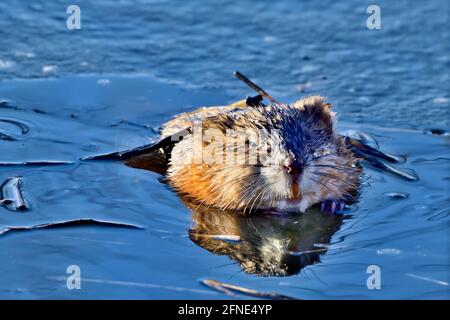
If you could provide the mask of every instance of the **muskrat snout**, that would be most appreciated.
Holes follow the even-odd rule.
[[[304,169],[304,161],[302,160],[293,160],[289,162],[290,163],[284,165],[283,168],[286,173],[290,175],[294,175],[298,176],[298,175],[302,174],[302,173]]]

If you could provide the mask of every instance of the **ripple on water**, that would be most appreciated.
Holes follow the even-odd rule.
[[[407,199],[409,196],[409,194],[405,192],[386,192],[383,194],[390,198],[395,199]]]

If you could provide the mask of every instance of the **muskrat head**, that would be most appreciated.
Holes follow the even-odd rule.
[[[357,160],[334,130],[334,114],[321,97],[310,97],[290,105],[274,105],[243,108],[230,112],[224,112],[216,116],[204,119],[201,124],[193,124],[194,130],[173,148],[171,159],[171,165],[168,172],[169,181],[178,191],[191,197],[200,203],[225,209],[243,210],[244,212],[270,208],[303,212],[312,205],[319,203],[333,212],[340,209],[345,200],[356,191],[360,170],[357,165]]]

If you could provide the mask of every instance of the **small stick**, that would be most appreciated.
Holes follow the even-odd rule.
[[[273,103],[277,104],[281,104],[270,95],[264,90],[250,80],[239,72],[240,71],[235,71],[234,74],[238,79],[242,81],[259,94],[263,97],[267,98],[267,99]]]
[[[223,293],[234,297],[236,293],[258,298],[276,300],[293,300],[297,298],[287,296],[272,292],[261,292],[243,287],[235,285],[229,284],[214,280],[210,279],[201,280],[201,283],[206,286],[216,290]]]

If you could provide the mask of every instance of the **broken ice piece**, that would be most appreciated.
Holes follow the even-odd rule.
[[[1,205],[12,211],[23,211],[29,209],[20,189],[21,181],[20,177],[15,177],[6,181],[1,187],[1,196],[0,205]]]
[[[73,226],[96,225],[116,227],[120,228],[124,228],[143,229],[143,227],[136,225],[126,223],[103,220],[92,219],[88,218],[72,220],[55,221],[53,222],[34,225],[12,226],[0,225],[0,235],[4,234],[11,231],[28,231],[37,229],[50,228],[68,227]]]
[[[234,297],[235,293],[245,295],[250,297],[254,297],[263,299],[280,300],[291,300],[296,298],[291,297],[280,294],[273,292],[262,292],[247,288],[231,284],[224,283],[220,281],[209,279],[200,280],[202,284],[210,288]]]
[[[409,194],[405,192],[385,192],[384,195],[394,199],[405,199],[409,197]]]

